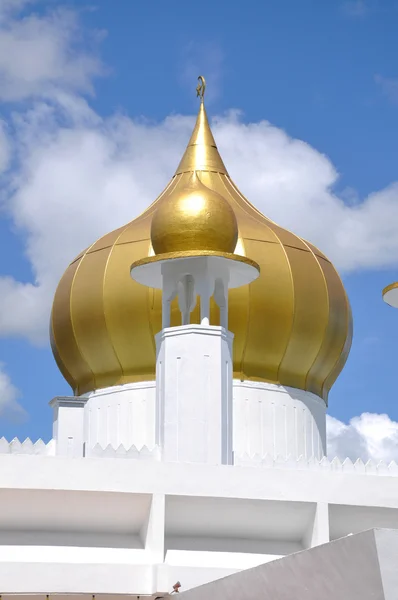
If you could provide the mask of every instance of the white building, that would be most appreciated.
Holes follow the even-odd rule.
[[[182,591],[295,553],[308,563],[315,554],[311,548],[372,528],[398,528],[398,466],[326,459],[326,420],[328,393],[346,361],[352,339],[351,310],[341,281],[331,262],[314,246],[276,225],[253,207],[231,180],[216,147],[203,105],[204,79],[199,85],[200,109],[192,137],[172,180],[154,203],[137,219],[98,240],[71,263],[59,284],[54,301],[51,323],[52,346],[59,368],[74,391],[74,396],[53,398],[54,426],[51,443],[0,441],[0,591],[2,597],[36,595],[165,596],[179,580]],[[345,545],[325,545],[329,563],[335,549]]]

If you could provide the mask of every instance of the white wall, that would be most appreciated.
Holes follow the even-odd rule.
[[[134,445],[139,448],[145,445],[150,448],[155,445],[155,407],[156,383],[154,381],[130,384],[97,390],[84,396],[87,400],[85,407],[85,442],[91,448],[98,444],[104,448],[110,444],[117,449],[121,444],[127,449]]]
[[[178,578],[185,589],[311,546],[318,545],[361,528],[398,526],[397,478],[331,470],[291,469],[190,465],[134,460],[74,458],[4,455],[0,459],[0,580],[3,593],[46,593],[65,592],[84,593],[137,593],[146,594],[169,591]]]
[[[232,394],[227,382],[230,377],[230,339],[210,335],[221,328],[209,327],[207,336],[204,328],[187,326],[168,330],[172,335],[159,342],[158,365],[159,386],[157,392],[155,382],[146,382],[106,388],[82,396],[78,399],[66,398],[54,399],[54,437],[58,439],[57,454],[83,456],[82,439],[86,445],[86,456],[101,455],[101,448],[117,449],[122,445],[124,449],[163,446],[165,431],[170,431],[170,443],[187,444],[185,450],[164,452],[164,460],[179,460],[183,462],[208,461],[227,463],[231,461],[231,442],[235,464],[247,464],[262,457],[321,459],[326,451],[326,405],[322,399],[309,392],[266,383],[234,380]],[[217,440],[221,436],[222,457],[209,459]],[[174,433],[178,423],[170,421],[171,414],[186,418],[179,426],[179,434]],[[168,345],[168,368],[165,362],[165,344]],[[195,425],[189,430],[189,424],[194,421]],[[197,459],[192,458],[192,449]],[[163,411],[167,403],[167,414]],[[163,422],[166,417],[167,428]],[[230,406],[232,401],[232,419]]]
[[[234,380],[233,388],[234,406],[234,453],[237,458],[244,455],[249,457],[269,455],[275,457],[290,458],[298,458],[302,456],[307,459],[314,458],[320,460],[326,453],[326,406],[323,400],[310,392],[266,383]]]

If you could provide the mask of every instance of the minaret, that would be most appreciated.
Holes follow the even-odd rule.
[[[196,127],[176,173],[186,177],[186,184],[168,192],[153,215],[151,226],[151,241],[154,254],[133,264],[130,272],[134,280],[144,285],[162,290],[162,329],[156,336],[156,443],[160,446],[164,460],[213,464],[232,464],[232,396],[233,374],[232,351],[233,335],[228,329],[228,289],[249,284],[259,276],[259,267],[254,261],[234,253],[238,237],[238,228],[234,211],[223,196],[207,187],[201,180],[201,171],[213,167],[224,168],[208,124],[204,104],[205,79],[200,77],[200,84],[197,89],[201,104]],[[177,296],[181,317],[181,325],[170,328],[170,304]],[[220,310],[220,326],[210,323],[210,300],[212,296]],[[199,298],[200,305],[200,323],[191,325],[189,318]]]
[[[77,456],[135,456],[137,452],[160,459],[159,446],[163,447],[162,460],[231,463],[231,435],[235,466],[274,458],[320,460],[326,452],[326,412],[329,391],[345,363],[352,341],[352,321],[350,305],[341,280],[329,259],[313,245],[270,220],[252,205],[230,178],[212,135],[204,104],[205,79],[201,78],[197,91],[201,103],[194,130],[176,172],[159,196],[144,212],[124,226],[103,236],[72,261],[58,284],[51,317],[51,342],[56,362],[73,389],[74,397],[54,399],[54,435],[58,454]],[[231,386],[233,390],[233,420],[231,416]]]

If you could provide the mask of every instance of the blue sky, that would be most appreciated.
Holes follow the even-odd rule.
[[[4,0],[4,9],[0,8],[0,53],[9,50],[0,67],[0,116],[2,120],[4,153],[0,242],[0,360],[8,380],[7,394],[26,411],[25,419],[16,410],[0,414],[0,435],[50,439],[52,414],[46,403],[54,396],[71,393],[55,366],[42,324],[46,319],[55,280],[75,254],[94,238],[119,224],[119,215],[107,225],[107,215],[115,209],[106,195],[96,199],[89,175],[95,167],[90,163],[84,173],[79,205],[73,193],[63,195],[63,178],[83,167],[67,161],[91,134],[104,142],[105,163],[119,191],[119,171],[127,166],[120,145],[128,145],[133,165],[138,151],[133,147],[140,139],[143,150],[159,158],[159,171],[153,179],[142,169],[142,181],[132,180],[141,197],[135,202],[133,189],[119,201],[120,224],[135,216],[138,208],[154,199],[168,179],[192,124],[179,115],[193,116],[198,108],[194,92],[197,74],[204,73],[208,82],[207,112],[221,120],[215,135],[228,156],[228,132],[233,130],[249,143],[255,135],[253,125],[266,120],[270,124],[257,140],[264,144],[264,153],[251,159],[249,153],[240,161],[230,153],[230,173],[247,196],[281,224],[312,240],[336,262],[345,282],[354,313],[354,345],[347,365],[330,395],[330,414],[346,423],[365,412],[389,414],[385,436],[397,431],[398,405],[395,397],[396,343],[398,336],[398,313],[381,302],[381,288],[398,277],[398,193],[393,184],[398,180],[398,71],[397,54],[398,0],[323,0],[234,1],[170,2],[48,1]],[[255,162],[257,170],[288,172],[292,182],[279,197],[253,183],[250,168]],[[88,222],[99,220],[90,228],[53,222],[54,203],[69,213],[79,209]],[[175,127],[176,152],[159,149]],[[133,143],[123,137],[122,122],[132,127]],[[45,190],[37,173],[53,172]],[[58,154],[70,169],[65,173],[54,159]],[[230,116],[233,109],[240,111],[239,117]],[[48,230],[54,228],[54,238],[48,238]]]

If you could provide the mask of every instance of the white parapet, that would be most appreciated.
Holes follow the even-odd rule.
[[[161,453],[160,448],[156,446],[152,448],[149,448],[145,445],[139,449],[135,445],[125,448],[122,444],[115,448],[110,444],[104,448],[98,444],[93,447],[86,445],[85,452],[85,457],[96,458],[110,458],[114,459],[121,458],[139,460],[144,460],[161,461]]]
[[[139,449],[145,446],[152,448],[155,444],[155,381],[133,383],[100,389],[85,395],[86,400],[85,409],[85,439],[87,447],[92,448],[98,445],[105,449],[109,445],[116,449],[121,445],[128,449],[133,446]]]
[[[10,442],[3,437],[0,440],[0,454],[22,455],[45,456],[55,456],[56,448],[56,444],[54,439],[52,439],[46,444],[41,438],[34,442],[29,438],[27,438],[21,442],[18,438],[14,438]]]
[[[232,380],[232,334],[219,327],[195,325],[169,328],[158,334],[157,381],[134,383],[97,390],[79,397],[57,398],[50,402],[54,409],[54,437],[57,455],[134,457],[142,448],[157,461],[160,457],[163,432],[166,425],[172,439],[178,428],[179,448],[177,459],[175,439],[173,453],[162,454],[163,460],[177,460],[185,462],[220,462],[224,464],[268,464],[269,460],[294,461],[299,459],[320,461],[326,452],[326,406],[324,401],[312,393],[268,383]],[[163,414],[165,399],[167,393],[168,414]],[[221,459],[218,453],[219,443],[223,449]],[[166,345],[168,349],[167,366],[165,362]],[[181,432],[187,426],[188,434]],[[171,435],[171,421],[174,428]],[[231,445],[234,457],[232,462]]]
[[[157,386],[157,438],[156,443],[162,447],[163,459],[167,461],[208,463],[206,464],[232,464],[232,347],[233,335],[222,327],[198,325],[187,325],[164,329],[156,336],[157,354],[156,375]]]
[[[54,411],[53,422],[53,434],[56,446],[56,454],[64,456],[104,456],[111,455],[129,457],[134,457],[136,452],[144,447],[151,452],[155,445],[155,381],[150,381],[123,385],[100,389],[78,397],[56,397],[50,403]]]
[[[326,453],[326,405],[323,399],[309,392],[292,388],[266,383],[234,380],[233,390],[234,400],[234,456],[246,455],[248,457],[268,456],[286,459],[296,459],[300,458],[320,460]]]

